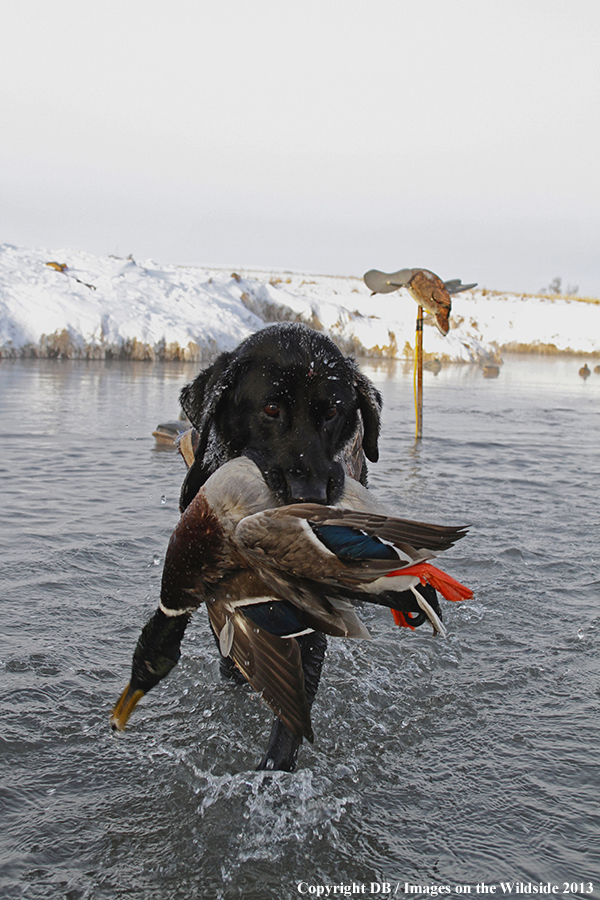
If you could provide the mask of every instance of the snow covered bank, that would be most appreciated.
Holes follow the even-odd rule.
[[[98,359],[119,358],[209,361],[218,351],[230,349],[252,332],[273,321],[301,321],[329,334],[344,351],[359,355],[402,358],[413,354],[416,305],[406,292],[372,296],[360,278],[183,267],[68,251],[29,250],[2,244],[0,248],[0,357],[33,356]],[[504,294],[476,290],[454,296],[450,333],[444,339],[433,326],[425,329],[424,341],[426,357],[448,361],[481,363],[499,360],[503,349],[600,355],[600,303]],[[444,273],[446,278],[462,273]]]

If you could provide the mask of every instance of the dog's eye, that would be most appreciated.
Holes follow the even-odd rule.
[[[280,412],[280,408],[278,404],[274,402],[270,402],[264,406],[264,412],[269,416],[273,418],[279,417]]]
[[[332,406],[326,411],[325,415],[325,419],[327,420],[331,420],[337,415],[338,411],[337,407],[336,406]]]

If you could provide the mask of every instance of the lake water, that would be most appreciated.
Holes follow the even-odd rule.
[[[447,886],[453,895],[503,893],[502,882],[557,886],[556,894],[600,897],[600,374],[581,380],[578,359],[508,357],[497,379],[484,379],[478,367],[454,366],[424,377],[424,439],[415,447],[411,370],[400,363],[362,365],[385,398],[381,461],[371,469],[371,486],[402,516],[474,526],[468,537],[443,557],[442,566],[476,591],[472,602],[443,605],[448,637],[433,639],[426,625],[413,633],[397,629],[387,610],[365,606],[361,614],[374,636],[374,642],[331,641],[313,716],[316,741],[303,747],[297,773],[255,773],[272,722],[270,713],[249,690],[219,681],[215,650],[202,609],[186,633],[180,665],[137,708],[125,733],[114,736],[108,726],[109,712],[128,677],[132,652],[142,625],[157,605],[163,554],[175,521],[184,465],[176,453],[156,450],[151,432],[159,421],[176,417],[178,390],[195,372],[192,366],[4,360],[0,365],[1,603],[0,728],[0,896],[5,900],[168,900],[317,897],[317,889],[356,885],[353,896],[386,896],[416,896],[406,885]]]

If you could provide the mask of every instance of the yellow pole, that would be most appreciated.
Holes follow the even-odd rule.
[[[415,439],[419,441],[422,437],[423,397],[423,308],[419,305],[416,325],[415,348],[415,363],[414,380],[415,402],[416,426]]]

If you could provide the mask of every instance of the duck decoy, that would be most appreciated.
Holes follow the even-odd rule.
[[[185,413],[181,412],[177,420],[160,423],[152,433],[155,438],[158,447],[163,448],[175,449],[179,438],[192,427]]]
[[[439,330],[445,337],[449,330],[449,316],[451,308],[451,300],[449,296],[476,287],[476,283],[463,285],[460,279],[453,279],[445,282],[438,276],[429,270],[422,268],[401,269],[394,273],[386,273],[375,270],[369,270],[363,277],[364,282],[373,294],[391,292],[405,287],[417,303],[433,316]]]
[[[324,635],[367,639],[371,636],[353,608],[353,601],[367,601],[390,608],[398,625],[412,628],[429,620],[435,633],[444,632],[435,590],[451,601],[469,598],[473,593],[429,562],[465,535],[467,527],[433,525],[389,517],[363,485],[348,477],[339,507],[308,503],[278,506],[257,465],[244,456],[226,463],[207,480],[182,515],[169,541],[163,572],[159,607],[142,631],[134,653],[130,681],[111,713],[112,729],[123,730],[138,701],[177,665],[183,634],[194,610],[204,602],[222,657],[228,657],[289,730],[291,751],[269,750],[258,768],[293,769],[301,739],[314,740],[310,711],[319,680],[302,671],[302,642],[308,634],[313,641]]]

